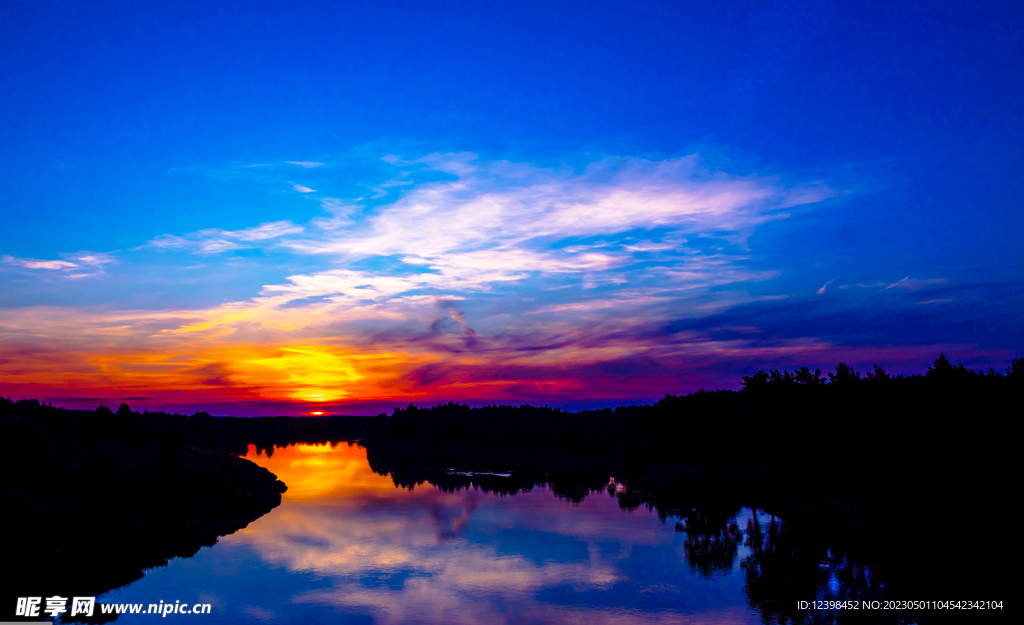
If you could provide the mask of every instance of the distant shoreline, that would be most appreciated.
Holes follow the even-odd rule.
[[[891,377],[878,368],[864,376],[841,364],[825,378],[820,371],[763,372],[744,378],[741,391],[706,391],[665,398],[651,405],[576,412],[528,406],[469,407],[452,402],[427,408],[409,407],[373,417],[271,417],[245,418],[136,412],[123,403],[116,412],[102,406],[94,411],[58,409],[35,400],[0,399],[0,427],[6,443],[0,495],[19,539],[4,557],[32,562],[11,592],[69,591],[99,594],[138,579],[146,568],[165,564],[169,558],[190,555],[275,508],[286,487],[273,474],[242,458],[250,444],[272,453],[275,446],[360,440],[375,472],[392,476],[396,486],[409,487],[428,481],[446,489],[481,488],[510,494],[542,482],[574,501],[605,488],[611,475],[626,489],[618,494],[623,507],[649,505],[665,516],[685,516],[696,506],[727,510],[743,506],[762,508],[803,526],[820,528],[862,557],[888,563],[898,580],[904,561],[891,555],[924,537],[966,568],[987,555],[960,543],[985,531],[1014,474],[1009,426],[1024,397],[1024,359],[1015,359],[1005,373],[973,371],[939,357],[924,375]],[[88,562],[96,571],[86,588],[68,587],[82,579],[72,562]],[[935,501],[967,512],[950,517],[934,515]],[[933,557],[932,547],[912,552],[914,563]],[[1003,583],[980,577],[972,583]]]

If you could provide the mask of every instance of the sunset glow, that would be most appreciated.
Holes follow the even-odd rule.
[[[233,623],[539,625],[857,623],[879,619],[903,623],[1002,615],[1012,602],[1012,546],[992,540],[1014,483],[1012,418],[1024,374],[1024,2],[632,1],[150,2],[9,0],[0,4],[0,428],[6,446],[0,504],[8,523],[6,620]]]
[[[894,373],[919,372],[941,352],[969,366],[1000,369],[1024,350],[1022,278],[1020,159],[1019,73],[1006,66],[1015,56],[996,34],[960,55],[930,58],[941,46],[907,46],[904,27],[889,45],[861,45],[852,26],[882,20],[868,8],[758,9],[707,20],[744,26],[712,29],[683,9],[596,10],[568,34],[552,7],[468,18],[473,27],[410,10],[400,18],[372,10],[357,20],[329,8],[316,28],[290,9],[249,34],[249,14],[222,24],[170,14],[148,21],[168,30],[158,38],[121,24],[131,10],[48,26],[53,13],[31,7],[4,36],[1,117],[11,123],[0,145],[3,226],[0,230],[0,394],[93,409],[99,404],[244,415],[373,414],[407,402],[533,403],[575,408],[622,405],[705,388],[737,388],[741,377],[761,368],[830,367],[843,360],[863,371],[877,364]],[[613,55],[591,47],[623,36]],[[352,23],[383,25],[340,36]]]
[[[282,448],[274,448],[271,454],[257,452],[255,445],[250,445],[245,458],[269,470],[288,485],[288,489],[284,495],[285,499],[310,500],[325,500],[371,494],[384,497],[400,496],[391,478],[374,473],[369,467],[365,449],[355,444],[340,443],[335,445],[292,445]]]

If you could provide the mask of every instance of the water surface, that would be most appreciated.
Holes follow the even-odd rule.
[[[448,493],[428,483],[409,489],[397,488],[391,478],[372,472],[362,447],[345,443],[334,445],[292,445],[259,454],[253,446],[246,457],[276,474],[289,487],[280,506],[245,528],[186,559],[176,559],[129,586],[107,593],[100,601],[151,603],[173,601],[211,603],[212,615],[166,617],[174,621],[200,618],[205,622],[498,623],[761,623],[745,597],[745,572],[740,563],[752,553],[743,541],[754,515],[744,508],[724,532],[710,537],[692,537],[671,519],[666,522],[650,509],[622,510],[612,488],[575,503],[561,499],[545,486],[506,497],[471,488]],[[148,617],[122,617],[127,623]]]

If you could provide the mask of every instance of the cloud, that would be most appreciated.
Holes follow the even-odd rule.
[[[80,252],[72,257],[80,264],[100,268],[117,262],[116,258],[111,254],[107,253],[85,252]]]
[[[303,228],[289,221],[274,221],[250,228],[232,231],[217,229],[206,229],[180,236],[165,234],[154,238],[146,245],[163,249],[183,250],[201,253],[214,254],[226,251],[251,247],[259,243],[286,236],[303,232]]]
[[[293,184],[294,190],[300,193],[311,193],[315,192],[315,190],[300,184]]]
[[[897,289],[901,289],[911,292],[913,292],[930,287],[948,284],[948,281],[944,279],[920,279],[912,278],[908,276],[894,283],[889,284],[882,290]]]
[[[394,179],[378,185],[374,186],[370,188],[376,193],[370,199],[378,199],[387,195],[388,193],[387,189],[398,186],[414,185],[414,180]]]
[[[97,276],[104,273],[103,267],[117,262],[113,255],[107,253],[85,252],[79,252],[72,254],[62,254],[66,260],[44,260],[19,258],[4,254],[0,259],[5,264],[26,269],[51,271],[59,278],[73,280]]]
[[[625,282],[632,266],[662,263],[662,269],[646,267],[644,273],[669,282],[692,282],[696,272],[717,272],[731,280],[743,280],[741,249],[754,228],[767,221],[784,218],[803,205],[835,195],[824,183],[808,183],[786,188],[775,177],[739,177],[708,169],[697,156],[657,161],[635,158],[605,158],[580,170],[543,168],[527,163],[479,160],[475,154],[465,153],[432,154],[409,161],[390,154],[384,161],[406,169],[399,176],[373,187],[375,200],[397,185],[411,187],[400,199],[369,209],[357,199],[320,198],[326,216],[312,220],[304,231],[289,222],[275,222],[245,231],[204,230],[184,236],[162,235],[150,243],[157,247],[191,250],[211,254],[240,248],[267,238],[298,255],[320,257],[349,266],[385,258],[393,259],[388,270],[375,273],[363,270],[361,279],[393,285],[398,275],[410,289],[490,291],[498,284],[512,284],[544,277],[575,276],[589,288]],[[297,282],[334,284],[339,276],[330,270],[294,277],[280,292],[292,290]],[[455,178],[418,184],[408,177],[416,167]],[[714,234],[697,248],[690,237]],[[308,186],[293,185],[300,192],[314,192]],[[749,279],[759,279],[754,272],[746,272]]]
[[[16,352],[9,378],[24,386],[60,378],[80,396],[105,388],[135,388],[231,401],[340,402],[443,397],[551,401],[570,396],[613,401],[654,397],[669,390],[734,385],[740,371],[731,363],[802,357],[823,359],[840,348],[827,326],[834,311],[822,310],[816,333],[784,325],[798,316],[762,320],[756,315],[787,294],[752,292],[754,284],[778,276],[777,270],[760,268],[746,242],[758,227],[804,210],[835,193],[822,183],[786,184],[776,177],[738,176],[708,168],[697,156],[673,159],[605,158],[581,168],[546,168],[527,163],[483,161],[468,152],[389,161],[402,169],[381,187],[405,186],[404,194],[389,201],[318,197],[322,215],[300,225],[284,219],[237,230],[214,228],[156,237],[148,246],[211,255],[244,248],[269,247],[291,258],[272,267],[302,267],[252,285],[250,295],[218,306],[116,311],[36,309],[8,317],[0,331],[0,345],[61,345],[75,362],[34,362],[30,368]],[[59,261],[76,265],[66,273],[104,264],[100,257],[82,254]],[[889,286],[909,290],[918,285],[909,278]],[[751,313],[734,318],[727,315],[746,306]],[[706,328],[699,320],[725,316]],[[210,273],[220,260],[209,258]]]
[[[351,200],[329,197],[324,197],[319,199],[321,208],[329,215],[325,217],[320,217],[312,220],[311,225],[324,233],[330,233],[339,229],[347,227],[354,223],[354,216],[366,206],[358,203],[362,198]]]
[[[236,239],[242,241],[262,241],[287,235],[301,233],[304,229],[288,221],[276,221],[262,224],[252,228],[234,231],[220,231],[222,236]]]
[[[306,445],[277,448],[271,457],[250,448],[246,457],[276,474],[289,485],[284,504],[288,514],[270,515],[223,539],[223,548],[255,552],[262,560],[293,573],[312,574],[330,581],[324,587],[296,594],[287,591],[267,597],[263,605],[312,603],[368,611],[378,622],[440,621],[458,623],[502,622],[507,616],[507,604],[516,603],[517,620],[542,623],[675,623],[684,615],[669,608],[608,611],[601,608],[600,592],[615,592],[640,606],[648,603],[648,584],[631,584],[630,561],[636,549],[653,549],[673,562],[685,556],[676,550],[678,541],[651,511],[623,512],[617,500],[600,492],[571,507],[545,487],[503,498],[475,490],[444,492],[427,484],[408,490],[396,488],[392,478],[374,473],[367,464],[365,448],[341,444],[332,447]],[[525,541],[499,549],[475,537],[499,534],[513,527],[524,531]],[[566,587],[589,599],[577,606],[544,600],[547,592]],[[541,546],[552,543],[577,547],[574,558],[554,558]]]
[[[304,168],[315,168],[324,166],[326,164],[324,162],[312,161],[287,161],[287,163],[303,167]]]
[[[44,269],[57,271],[76,268],[77,264],[68,261],[52,260],[22,259],[6,255],[2,257],[4,263],[31,269]]]
[[[546,169],[519,163],[478,161],[471,153],[429,155],[416,161],[432,170],[452,174],[457,179],[417,185],[399,199],[376,210],[338,236],[332,232],[310,232],[308,237],[290,238],[283,243],[299,254],[328,256],[344,261],[394,255],[407,266],[427,269],[444,277],[448,283],[482,288],[485,283],[520,280],[530,276],[603,271],[632,264],[641,253],[678,257],[687,252],[680,236],[714,231],[724,242],[741,245],[758,224],[785,216],[780,209],[827,198],[831,193],[822,184],[810,195],[805,188],[790,192],[772,178],[734,177],[704,169],[696,156],[657,162],[640,159],[605,159],[579,171]],[[601,236],[613,238],[604,245],[560,246],[560,242]],[[626,241],[629,232],[659,230],[662,240]],[[394,180],[381,186],[406,184],[406,180]]]

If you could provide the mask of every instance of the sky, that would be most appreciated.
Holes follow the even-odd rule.
[[[518,2],[264,3],[5,2],[0,7],[0,394],[85,409],[103,404],[218,414],[372,414],[411,402],[526,403],[576,409],[633,404],[700,389],[733,388],[756,369],[880,365],[891,373],[920,373],[940,353],[974,368],[1001,368],[1024,353],[1024,109],[1024,8],[1017,3],[767,2]]]

